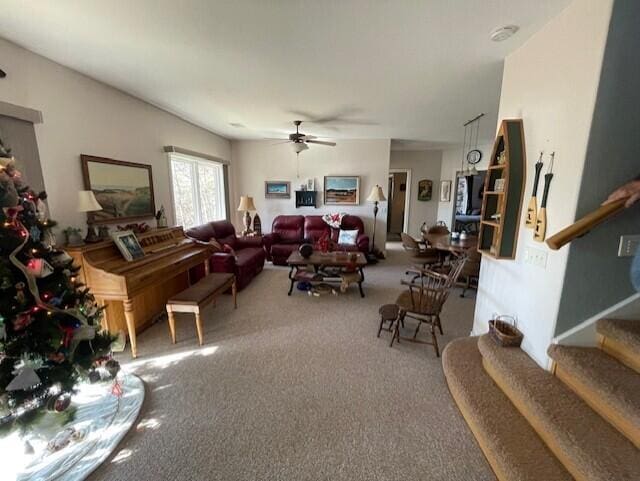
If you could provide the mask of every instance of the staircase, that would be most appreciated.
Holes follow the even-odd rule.
[[[640,481],[640,321],[601,320],[597,325],[600,348],[591,348],[556,345],[550,346],[548,353],[554,362],[551,374],[541,368],[520,348],[501,348],[488,336],[458,339],[450,343],[443,353],[443,367],[451,393],[496,475],[500,481],[562,481],[566,480],[591,481]]]

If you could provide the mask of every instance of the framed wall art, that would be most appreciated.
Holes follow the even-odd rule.
[[[291,197],[291,188],[290,190],[291,183],[287,181],[265,181],[265,198],[285,198],[287,199]]]
[[[112,233],[111,236],[124,258],[128,261],[132,261],[144,257],[144,252],[135,234],[132,230],[126,230]]]
[[[97,224],[103,224],[143,219],[155,216],[155,208],[151,165],[128,162],[105,158],[86,155],[81,155],[81,159],[85,189],[92,190],[102,210],[87,213],[90,221]]]
[[[418,201],[430,201],[432,198],[433,183],[431,180],[423,179],[418,182]]]
[[[451,191],[452,181],[449,180],[445,180],[440,182],[440,202],[449,202],[451,199]]]
[[[359,205],[359,198],[360,176],[324,176],[324,205]]]

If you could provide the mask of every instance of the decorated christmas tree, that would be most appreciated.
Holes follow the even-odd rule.
[[[0,427],[5,427],[17,420],[27,421],[44,408],[62,412],[69,404],[70,395],[83,377],[89,376],[96,381],[97,367],[106,363],[112,372],[118,369],[117,361],[111,359],[110,346],[113,339],[109,333],[99,331],[102,312],[91,293],[78,279],[78,269],[69,255],[56,247],[52,229],[56,224],[48,218],[45,192],[36,193],[26,186],[10,152],[0,138]]]

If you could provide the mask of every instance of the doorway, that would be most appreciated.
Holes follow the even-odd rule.
[[[480,171],[475,175],[464,175],[460,172],[457,173],[454,195],[455,202],[452,222],[453,230],[460,232],[464,231],[473,234],[478,234],[484,188],[486,171]]]
[[[408,231],[408,223],[410,192],[411,174],[410,169],[390,169],[387,192],[389,193],[387,216],[387,241],[399,241],[401,238],[400,233]]]

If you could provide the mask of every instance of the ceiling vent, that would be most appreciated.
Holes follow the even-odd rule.
[[[519,27],[515,25],[508,25],[506,26],[500,27],[493,30],[490,35],[491,40],[498,42],[504,41],[514,35],[519,29]]]

